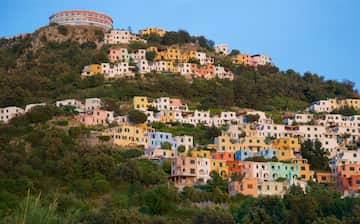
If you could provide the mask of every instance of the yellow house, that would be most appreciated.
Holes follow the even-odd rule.
[[[306,159],[298,158],[300,159],[293,159],[292,162],[299,165],[300,169],[300,176],[302,180],[309,181],[313,179],[314,175],[314,170],[313,172],[310,168],[310,163],[309,165]]]
[[[167,63],[166,61],[166,66],[165,70],[169,72],[176,73],[180,71],[179,66],[176,66],[172,63],[174,62],[169,61]]]
[[[301,146],[299,142],[298,138],[290,137],[287,137],[283,138],[275,139],[273,142],[273,148],[287,150],[291,150],[295,153],[296,152],[300,152],[301,148]]]
[[[143,111],[147,111],[148,108],[154,106],[154,105],[153,101],[145,96],[134,96],[133,101],[133,105],[134,109]]]
[[[169,47],[171,48],[168,48],[164,51],[160,52],[160,56],[164,59],[163,60],[175,62],[180,62],[178,63],[184,62],[184,58],[182,53],[180,49],[175,47]]]
[[[149,132],[152,130],[146,124],[132,125],[125,124],[120,126],[109,129],[102,132],[102,136],[110,136],[111,140],[113,144],[126,147],[129,146],[144,146],[148,143],[149,139],[149,137],[144,135],[145,132]]]
[[[295,158],[295,153],[300,152],[301,148],[301,146],[299,143],[298,138],[288,137],[284,138],[275,139],[273,142],[272,148],[278,149],[277,158],[281,161],[289,161]]]
[[[158,36],[162,37],[166,34],[166,30],[162,28],[154,27],[150,27],[143,29],[139,31],[139,34],[142,36],[146,35],[155,34],[160,35]]]
[[[154,46],[152,46],[147,49],[148,52],[152,51],[156,52],[156,56],[154,60],[157,61],[161,61],[161,60],[173,62],[182,63],[187,61],[187,54],[183,54],[180,48],[175,47],[171,47],[167,48],[164,50],[160,50],[156,47]]]
[[[192,157],[201,158],[206,158],[211,159],[211,152],[208,150],[193,150],[192,152],[191,150],[191,155]]]
[[[256,153],[262,150],[269,148],[269,146],[270,145],[266,144],[265,137],[245,137],[240,139],[239,149],[249,149],[254,153]]]
[[[161,111],[160,118],[160,122],[164,122],[165,123],[170,122],[174,122],[175,120],[175,115],[173,111]]]
[[[212,159],[210,161],[210,172],[212,171],[216,171],[220,176],[224,178],[228,178],[229,174],[228,168],[226,160],[222,160]]]
[[[360,99],[342,99],[344,100],[339,100],[339,107],[343,107],[347,106],[348,107],[352,107],[358,110],[360,109]]]
[[[277,156],[278,160],[281,161],[290,161],[292,159],[296,158],[293,151],[289,149],[278,149]]]
[[[89,65],[84,67],[83,72],[82,70],[82,75],[85,76],[90,76],[100,74],[102,73],[101,65],[99,64],[91,64]]]
[[[235,151],[239,149],[239,144],[235,143],[232,143],[232,142],[229,136],[225,135],[223,135],[215,138],[216,151],[218,152],[231,151]]]
[[[248,54],[238,54],[234,56],[233,55],[232,60],[233,64],[250,64],[252,59],[251,60],[251,56]]]
[[[212,150],[217,150],[217,145],[215,144],[208,144],[207,147],[207,149]]]

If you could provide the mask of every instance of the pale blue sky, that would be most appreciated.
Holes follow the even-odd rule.
[[[33,32],[36,28],[46,25],[51,14],[57,11],[67,9],[90,9],[106,13],[113,17],[115,28],[126,28],[130,25],[134,31],[147,26],[159,26],[171,30],[185,29],[192,34],[203,35],[213,40],[217,43],[228,43],[231,48],[236,48],[243,52],[252,54],[257,53],[265,53],[271,56],[275,64],[283,70],[290,68],[300,72],[310,71],[324,76],[329,79],[341,80],[346,79],[356,82],[358,89],[360,85],[360,79],[355,68],[355,63],[360,47],[360,0],[302,0],[298,1],[286,0],[189,0],[35,0],[1,0],[2,6],[0,10],[0,36],[6,36],[24,32]]]

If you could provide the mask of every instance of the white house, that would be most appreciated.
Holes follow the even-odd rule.
[[[218,44],[216,45],[215,46],[215,52],[219,54],[229,55],[228,54],[230,53],[229,48],[227,44]]]
[[[38,103],[34,104],[29,104],[25,106],[25,113],[29,112],[29,111],[35,107],[45,106],[47,104],[45,103]]]
[[[0,122],[7,123],[13,118],[21,115],[24,114],[25,111],[22,108],[14,106],[9,106],[11,107],[0,108]]]
[[[113,64],[107,63],[101,63],[102,70],[105,77],[106,78],[118,78],[133,77],[136,75],[130,70],[128,62],[122,62],[120,63]]]
[[[133,41],[137,41],[146,42],[146,41],[142,39],[138,36],[137,35],[130,32],[131,31],[120,29],[116,29],[118,30],[112,30],[108,33],[105,34],[104,39],[105,44],[128,44]]]
[[[100,109],[101,108],[101,104],[102,102],[100,98],[88,98],[86,99],[85,100],[85,110],[88,111],[92,111],[96,109]]]

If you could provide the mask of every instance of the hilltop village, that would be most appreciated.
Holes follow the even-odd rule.
[[[156,77],[160,79],[184,78],[182,85],[190,85],[200,80],[195,89],[209,87],[202,82],[213,82],[212,89],[206,90],[218,96],[217,86],[233,86],[243,71],[254,71],[254,86],[265,81],[256,78],[257,71],[271,82],[272,78],[288,75],[290,84],[297,77],[293,71],[268,77],[267,71],[278,71],[269,55],[241,53],[236,49],[231,50],[227,44],[216,44],[202,36],[192,36],[181,30],[177,32],[155,27],[147,27],[135,33],[128,29],[114,29],[112,18],[104,14],[85,10],[71,10],[56,13],[50,17],[50,25],[41,29],[41,41],[31,40],[31,52],[21,45],[17,63],[29,70],[28,66],[45,61],[40,67],[48,67],[50,63],[42,58],[34,59],[36,54],[42,55],[42,44],[49,41],[50,48],[60,50],[63,46],[76,49],[69,41],[62,45],[57,45],[61,38],[70,37],[79,41],[79,49],[84,50],[93,63],[76,64],[80,70],[66,67],[79,57],[66,56],[67,62],[59,62],[61,69],[72,70],[66,76],[53,78],[58,82],[70,83],[71,87],[67,87],[60,91],[57,85],[40,78],[30,84],[35,86],[39,83],[49,85],[42,89],[34,87],[34,91],[49,91],[52,95],[38,97],[38,102],[26,103],[33,100],[29,91],[21,90],[17,87],[5,89],[8,93],[15,92],[15,96],[1,102],[0,115],[0,147],[5,153],[0,155],[0,175],[10,174],[16,176],[27,175],[31,177],[19,183],[4,181],[4,189],[10,192],[14,186],[22,185],[21,192],[51,183],[62,193],[76,192],[83,198],[90,195],[97,199],[86,203],[86,207],[101,202],[107,209],[118,206],[126,212],[119,217],[139,217],[143,214],[162,215],[171,210],[171,203],[184,205],[190,201],[192,207],[200,208],[232,209],[240,212],[247,206],[243,198],[259,199],[271,197],[289,200],[287,194],[300,195],[304,198],[314,189],[323,189],[337,191],[330,198],[358,198],[360,191],[360,98],[355,90],[347,95],[346,88],[352,84],[340,84],[310,75],[304,77],[305,87],[309,83],[325,83],[330,86],[322,87],[340,94],[333,97],[312,97],[294,102],[290,93],[284,100],[276,97],[268,104],[286,101],[286,108],[281,111],[264,111],[250,106],[259,104],[246,103],[246,108],[224,103],[231,96],[225,94],[215,100],[197,100],[190,97],[179,97],[165,90],[173,88],[178,84],[169,87],[160,82],[164,89],[151,93],[154,87],[141,84],[155,81],[146,77]],[[6,38],[0,45],[10,47],[27,38],[29,33]],[[133,85],[122,99],[110,88],[119,84],[117,91],[127,85]],[[7,155],[8,149],[16,149],[30,162],[25,162],[12,154]],[[110,187],[127,193],[115,195],[111,200],[107,198],[112,192]],[[7,66],[2,69],[10,73],[16,71],[16,67]],[[60,176],[65,185],[51,177],[56,174]],[[96,38],[86,36],[93,28]],[[71,92],[72,88],[79,90],[76,98]],[[230,207],[238,201],[242,201],[240,207]],[[128,214],[130,207],[135,207],[137,212]],[[62,198],[61,206],[72,200]],[[303,95],[312,95],[310,86]],[[233,88],[232,98],[238,96]],[[29,183],[31,178],[41,181]],[[199,218],[197,223],[208,223]],[[259,100],[254,92],[253,101]],[[5,194],[9,201],[16,200]],[[173,188],[175,197],[169,196]],[[175,223],[180,223],[179,219],[171,219]],[[109,194],[103,199],[100,193]],[[287,110],[289,105],[297,110]],[[113,217],[106,211],[102,211],[109,217]],[[44,165],[42,172],[36,170]],[[14,98],[19,103],[11,103]],[[240,214],[237,220],[243,220]]]

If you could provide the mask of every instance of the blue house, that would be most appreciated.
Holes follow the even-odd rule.
[[[266,159],[270,159],[274,157],[277,157],[277,154],[278,150],[276,149],[269,149],[271,148],[263,150],[262,150],[258,152],[259,157],[260,156],[262,156]]]
[[[171,133],[163,132],[148,132],[144,134],[147,136],[149,136],[149,140],[148,147],[152,149],[161,148],[161,145],[166,142],[168,142],[171,144],[172,148],[173,149],[177,149],[177,144],[174,139]]]
[[[247,158],[253,157],[253,154],[251,150],[249,149],[241,149],[243,150],[239,150],[235,152],[235,160],[245,160]]]

